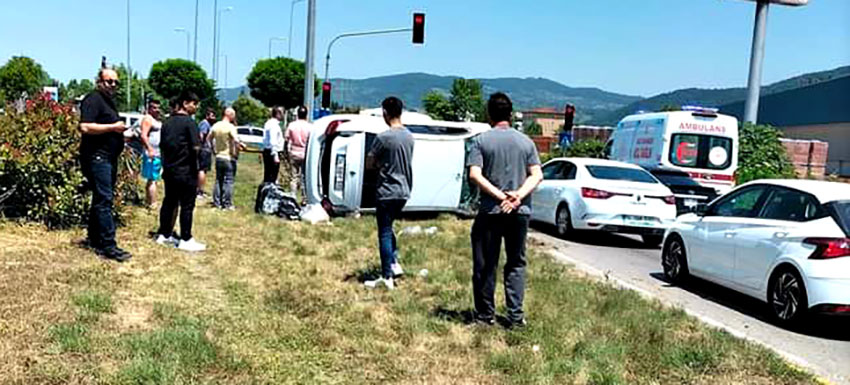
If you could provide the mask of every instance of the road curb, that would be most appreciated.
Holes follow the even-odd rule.
[[[814,373],[814,367],[808,363],[805,359],[777,348],[757,339],[750,337],[745,333],[727,324],[686,308],[617,277],[610,271],[604,271],[569,256],[553,248],[550,241],[531,232],[528,236],[545,245],[545,252],[558,262],[571,264],[584,273],[594,278],[611,284],[619,288],[633,291],[647,299],[657,300],[665,306],[682,310],[687,314],[710,326],[724,331],[736,337],[759,345],[769,349],[780,355],[793,367],[812,373],[817,383],[825,385],[834,384],[831,381]]]

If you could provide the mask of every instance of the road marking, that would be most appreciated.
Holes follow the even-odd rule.
[[[648,290],[639,287],[615,276],[613,270],[604,271],[561,252],[552,246],[552,241],[541,235],[531,232],[530,237],[546,245],[546,252],[558,262],[571,264],[581,271],[593,277],[602,279],[619,288],[634,291],[644,298],[657,300],[666,306],[681,309],[687,314],[710,326],[724,331],[738,338],[758,344],[775,352],[789,361],[792,366],[803,367],[812,372],[814,367],[802,358],[777,348],[767,343],[749,336],[744,332],[712,318],[691,310],[679,304],[655,294]],[[825,384],[833,384],[827,379],[812,373],[818,383]]]

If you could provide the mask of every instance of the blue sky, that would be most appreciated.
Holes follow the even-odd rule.
[[[646,96],[687,87],[745,86],[755,3],[739,0],[366,0],[318,0],[317,71],[322,76],[327,43],[337,34],[351,31],[409,26],[412,11],[427,12],[426,45],[413,47],[408,34],[342,40],[335,45],[331,65],[331,77],[361,78],[408,72],[422,72],[470,77],[546,77],[571,86],[592,86],[611,91]],[[104,54],[113,62],[126,62],[126,0],[1,0],[3,11],[0,15],[0,64],[15,54],[34,57],[55,79],[92,78]],[[770,10],[764,80],[766,84],[800,74],[850,64],[850,0],[811,0],[810,6],[799,8],[773,6]],[[267,57],[269,38],[288,35],[290,0],[218,0],[219,7],[234,6],[234,10],[223,15],[221,53],[228,55],[228,86],[241,85],[256,59]],[[194,0],[131,0],[131,65],[146,75],[154,61],[186,55],[185,35],[173,31],[177,27],[194,30]],[[198,60],[209,72],[212,58],[213,0],[200,0]],[[296,4],[292,52],[295,58],[304,59],[306,2]],[[287,42],[273,42],[274,54],[286,55]]]

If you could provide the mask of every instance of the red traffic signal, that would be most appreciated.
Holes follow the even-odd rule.
[[[413,13],[413,44],[424,44],[424,35],[425,17],[425,13]]]
[[[324,82],[322,86],[322,108],[326,109],[331,107],[331,91],[332,87],[330,82]]]

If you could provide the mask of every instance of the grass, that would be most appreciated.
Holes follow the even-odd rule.
[[[415,221],[416,226],[438,226],[438,234],[400,236],[401,260],[408,273],[395,292],[365,290],[360,282],[378,271],[374,218],[336,218],[331,224],[313,226],[254,215],[251,210],[261,171],[259,159],[251,154],[240,161],[236,189],[237,212],[216,211],[199,201],[193,233],[210,247],[204,254],[187,254],[153,244],[147,234],[156,228],[158,213],[139,208],[118,235],[120,245],[134,253],[133,261],[123,264],[102,261],[74,244],[84,236],[83,230],[48,232],[39,227],[0,222],[0,371],[1,384],[185,384],[216,383],[231,384],[328,383],[332,384],[391,383],[436,384],[716,384],[813,384],[813,377],[791,366],[767,350],[708,327],[679,311],[649,302],[632,293],[581,277],[534,248],[530,248],[526,308],[531,325],[514,331],[468,325],[471,312],[469,222],[449,216]],[[415,223],[403,220],[399,228]]]

